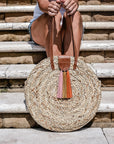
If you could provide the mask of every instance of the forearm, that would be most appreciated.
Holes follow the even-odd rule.
[[[37,0],[40,8],[43,12],[48,13],[48,9],[49,1],[47,0]]]

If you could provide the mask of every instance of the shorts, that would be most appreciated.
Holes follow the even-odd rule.
[[[28,29],[30,36],[30,40],[34,42],[36,44],[32,38],[31,32],[31,28],[32,24],[36,19],[32,20],[34,21],[31,21],[28,27]],[[84,25],[83,27],[82,36],[82,41],[83,39],[84,29]]]

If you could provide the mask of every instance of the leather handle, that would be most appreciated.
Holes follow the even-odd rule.
[[[50,17],[50,62],[52,70],[54,70],[55,69],[53,59],[53,49],[54,35],[54,21],[55,23],[54,17]],[[72,37],[73,42],[74,56],[74,61],[73,70],[75,70],[77,65],[77,61],[76,52],[76,44],[74,40],[73,31],[73,25],[72,27],[71,25]],[[70,16],[71,24],[72,25],[72,16]]]
[[[71,28],[72,36],[73,44],[74,56],[74,61],[73,70],[75,70],[77,65],[77,61],[76,52],[76,44],[74,40],[73,27],[72,23],[73,19],[72,21],[73,17],[71,16],[70,15],[71,25],[72,25]]]
[[[54,17],[50,17],[50,26],[49,24],[50,30],[50,50],[49,48],[50,52],[50,62],[52,70],[54,70],[55,69],[53,59],[53,50],[54,36]]]

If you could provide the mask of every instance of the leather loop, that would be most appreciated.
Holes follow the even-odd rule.
[[[58,56],[58,62],[59,68],[63,71],[67,71],[69,69],[70,65],[70,56],[62,55],[60,56]]]

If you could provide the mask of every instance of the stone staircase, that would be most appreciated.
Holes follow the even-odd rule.
[[[29,113],[26,107],[25,99],[24,94],[24,83],[27,77],[36,64],[44,58],[46,57],[45,48],[38,46],[31,42],[30,37],[28,31],[28,26],[30,19],[32,19],[33,12],[35,5],[35,0],[1,0],[0,3],[0,128],[24,128],[39,127],[32,118]],[[83,24],[85,29],[82,43],[80,51],[80,58],[84,60],[94,71],[102,83],[102,98],[100,106],[98,112],[95,117],[86,127],[100,127],[95,129],[96,130],[101,131],[100,128],[110,128],[114,127],[114,4],[113,0],[80,0],[80,4],[79,11],[81,12],[83,20]],[[102,131],[105,136],[111,130],[103,129]],[[1,138],[0,139],[0,143],[6,143]],[[14,132],[6,130],[8,134]],[[28,132],[27,130],[23,130],[22,133]],[[29,129],[30,133],[28,131],[29,135],[33,130]],[[94,128],[90,128],[91,132]],[[2,137],[1,133],[0,137]],[[105,139],[105,143],[107,143]],[[93,135],[94,138],[94,132]]]

